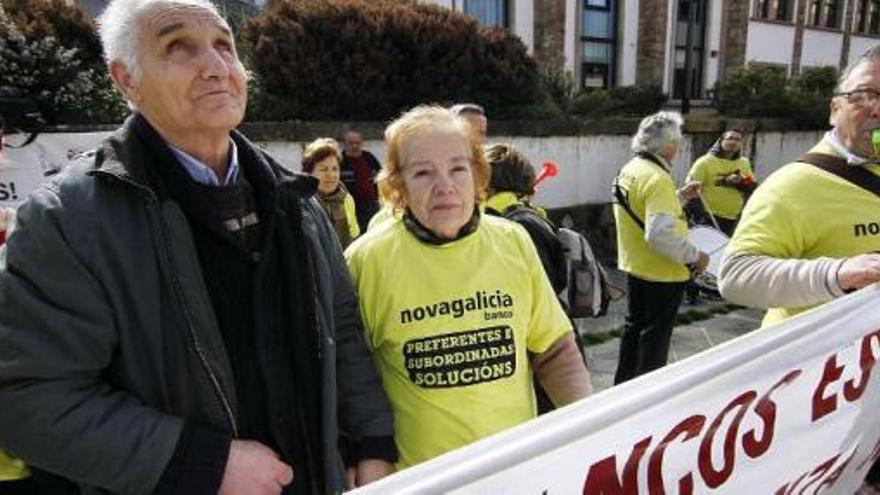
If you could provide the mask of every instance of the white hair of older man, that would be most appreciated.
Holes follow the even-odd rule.
[[[215,5],[210,0],[112,0],[97,19],[99,32],[105,59],[108,64],[114,61],[120,61],[137,80],[140,76],[140,65],[139,56],[143,34],[142,23],[157,11],[163,8],[170,8],[186,6],[203,8],[221,17]]]
[[[682,139],[683,118],[678,112],[662,111],[644,118],[640,123],[637,131],[632,139],[631,146],[632,152],[647,152],[653,154],[659,154],[673,144],[679,143]]]

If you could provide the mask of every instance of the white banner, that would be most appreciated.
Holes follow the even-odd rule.
[[[762,329],[529,422],[390,477],[355,492],[359,495],[417,493],[568,495],[698,493],[753,494],[853,494],[880,451],[880,383],[872,371],[880,351],[880,289],[873,286],[776,326]]]
[[[46,174],[60,170],[71,158],[95,148],[110,132],[93,132],[91,133],[62,133],[40,134],[34,142],[22,148],[5,147],[0,158],[0,207],[17,207],[37,185],[46,180]]]

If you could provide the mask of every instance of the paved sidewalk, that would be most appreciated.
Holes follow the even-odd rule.
[[[743,335],[759,327],[764,310],[748,309],[736,309],[729,311],[729,306],[724,301],[710,301],[694,306],[682,304],[679,311],[680,318],[686,320],[722,311],[729,312],[716,314],[708,318],[677,326],[672,334],[669,363],[681,360],[726,341]],[[613,338],[600,344],[586,347],[585,354],[595,390],[600,391],[612,386],[617,364],[620,338]],[[614,330],[622,330],[626,308],[626,298],[612,303],[607,316],[596,319],[585,319],[576,321],[581,334],[606,334]],[[625,287],[624,275],[613,269],[609,274],[613,282],[618,286]]]

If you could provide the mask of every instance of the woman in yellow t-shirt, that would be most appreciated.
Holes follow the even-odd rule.
[[[360,300],[366,338],[395,412],[395,437],[400,454],[398,468],[411,466],[533,418],[536,413],[532,376],[534,372],[557,407],[577,400],[590,393],[590,380],[573,338],[570,323],[555,296],[534,247],[524,229],[510,221],[482,215],[476,205],[486,189],[490,172],[472,128],[445,108],[421,105],[403,115],[386,129],[387,158],[378,178],[380,196],[397,213],[355,241],[345,253]]]

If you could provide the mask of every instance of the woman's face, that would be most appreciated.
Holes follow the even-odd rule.
[[[336,156],[331,155],[318,162],[314,166],[313,175],[320,180],[318,188],[321,193],[326,194],[332,194],[337,190],[340,177],[338,160]]]
[[[444,238],[454,238],[462,227],[468,222],[473,214],[475,202],[475,189],[472,168],[472,158],[466,138],[456,133],[440,131],[436,131],[406,138],[402,146],[402,153],[404,164],[402,176],[406,193],[406,203],[417,220],[435,234]]]

